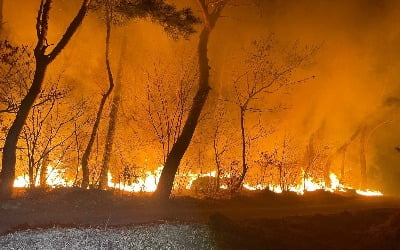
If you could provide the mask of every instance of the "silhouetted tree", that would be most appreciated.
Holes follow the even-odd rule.
[[[181,133],[172,148],[165,162],[160,178],[157,189],[154,196],[163,199],[168,199],[171,193],[176,173],[183,157],[190,143],[198,123],[199,118],[204,105],[207,99],[210,89],[209,81],[210,69],[208,62],[208,43],[210,35],[216,24],[225,5],[227,4],[228,0],[212,1],[208,2],[205,0],[198,0],[198,2],[202,11],[203,23],[203,29],[200,34],[198,49],[199,77],[199,86],[196,94],[193,100],[192,106],[189,113]]]
[[[242,170],[239,180],[233,191],[238,190],[243,183],[249,168],[247,157],[249,151],[250,143],[266,135],[266,131],[261,126],[257,126],[260,128],[255,135],[248,133],[250,129],[246,123],[246,119],[249,113],[258,113],[259,115],[265,112],[273,112],[280,109],[280,105],[272,108],[267,108],[264,103],[257,105],[256,101],[263,95],[270,95],[276,93],[282,89],[307,81],[309,78],[298,80],[292,80],[293,73],[308,60],[315,51],[316,48],[312,48],[298,49],[296,45],[289,49],[288,60],[283,60],[277,56],[277,47],[272,35],[267,39],[262,39],[254,42],[246,61],[245,72],[241,74],[234,80],[234,84],[236,95],[236,99],[235,103],[239,109],[241,140],[241,146],[242,150],[241,154]]]
[[[34,54],[36,61],[36,65],[34,77],[28,93],[23,99],[17,113],[16,117],[9,130],[4,145],[2,163],[2,169],[0,175],[0,198],[10,198],[12,194],[12,189],[15,176],[16,152],[16,148],[19,136],[27,118],[33,104],[41,90],[46,71],[49,64],[56,58],[69,42],[71,38],[82,22],[86,14],[90,4],[90,0],[83,0],[80,9],[60,40],[51,52],[46,53],[46,50],[51,46],[48,42],[47,37],[49,20],[49,16],[52,0],[42,0],[40,6],[37,17],[36,29],[38,41],[34,50]]]
[[[117,120],[118,114],[121,98],[121,89],[122,85],[121,81],[123,64],[124,56],[123,56],[126,52],[126,42],[124,37],[123,45],[122,46],[120,59],[117,76],[115,83],[115,87],[113,99],[111,103],[111,108],[110,112],[107,132],[105,149],[104,150],[102,163],[100,175],[99,180],[99,189],[103,190],[107,188],[109,164],[113,146]]]
[[[105,62],[106,66],[109,85],[108,89],[102,96],[96,116],[95,121],[93,125],[91,134],[87,145],[82,157],[82,161],[81,165],[82,169],[82,181],[81,186],[83,189],[87,189],[89,185],[89,169],[88,164],[90,155],[96,138],[100,123],[103,110],[105,105],[108,98],[112,92],[114,87],[114,80],[110,64],[110,44],[111,30],[113,19],[114,6],[111,0],[105,0],[105,7],[106,11],[105,16],[106,34],[105,45]]]

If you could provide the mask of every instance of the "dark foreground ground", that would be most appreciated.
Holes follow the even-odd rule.
[[[145,225],[161,225],[165,224],[184,225],[204,225],[210,230],[213,243],[216,248],[225,249],[357,249],[400,249],[400,199],[392,197],[365,197],[354,195],[341,195],[322,192],[314,192],[301,196],[290,194],[279,195],[268,192],[262,192],[243,194],[228,200],[198,199],[183,197],[164,202],[154,200],[144,195],[130,195],[99,191],[89,191],[77,189],[60,189],[47,192],[39,190],[32,191],[13,200],[0,202],[0,235],[6,235],[12,232],[28,229],[49,228],[96,228],[101,229],[136,228]]]

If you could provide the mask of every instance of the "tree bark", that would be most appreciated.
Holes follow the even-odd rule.
[[[84,153],[82,157],[82,168],[83,176],[82,181],[81,188],[86,189],[89,187],[89,170],[88,163],[93,146],[98,130],[103,110],[106,102],[112,91],[114,87],[114,81],[111,69],[109,57],[110,40],[111,32],[111,14],[109,9],[107,6],[106,34],[106,47],[105,51],[106,65],[109,83],[109,87],[107,91],[103,96],[100,103],[98,111],[96,115],[96,119],[92,129],[91,136]]]

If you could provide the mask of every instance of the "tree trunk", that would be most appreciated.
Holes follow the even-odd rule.
[[[36,183],[36,176],[38,175],[35,175],[35,169],[33,156],[30,156],[28,162],[28,170],[29,184],[29,188],[34,188]]]
[[[237,183],[232,191],[234,192],[238,191],[241,187],[246,176],[248,168],[247,162],[247,158],[246,153],[247,152],[246,145],[245,123],[245,109],[244,107],[240,107],[240,118],[241,132],[242,160],[242,172]]]
[[[106,190],[108,183],[108,179],[109,163],[112,150],[113,146],[114,138],[119,107],[121,99],[121,81],[122,59],[120,62],[118,75],[117,78],[118,78],[115,85],[114,96],[112,101],[107,134],[106,140],[106,144],[103,156],[102,166],[99,183],[99,189]]]
[[[7,199],[11,198],[12,193],[12,189],[15,177],[16,151],[19,136],[27,118],[30,111],[35,101],[41,90],[42,85],[47,67],[48,66],[47,61],[43,58],[40,57],[36,59],[36,67],[33,82],[27,94],[22,101],[18,111],[16,117],[9,130],[7,134],[3,150],[2,167],[0,175],[0,198]]]
[[[59,54],[65,47],[82,22],[88,10],[91,0],[83,0],[80,10],[68,27],[62,37],[51,52],[46,55],[46,49],[48,48],[47,37],[50,10],[52,1],[51,0],[47,0],[41,2],[37,17],[36,30],[38,41],[34,50],[34,53],[36,61],[36,67],[33,82],[27,94],[23,99],[19,107],[16,117],[11,126],[7,134],[3,149],[2,168],[0,175],[0,199],[9,199],[12,195],[12,189],[15,176],[16,152],[16,148],[20,134],[29,113],[35,101],[41,90],[42,85],[47,67]]]
[[[85,151],[82,157],[82,169],[83,175],[81,187],[84,189],[87,189],[89,185],[89,172],[88,163],[90,155],[97,133],[99,127],[102,114],[105,104],[112,91],[114,87],[114,82],[110,64],[109,55],[110,40],[111,32],[111,19],[108,7],[106,26],[106,48],[105,52],[106,64],[107,71],[109,83],[109,88],[107,92],[102,97],[98,111],[96,115],[96,119],[92,129],[91,136]]]
[[[189,145],[195,130],[203,107],[207,99],[210,90],[209,81],[208,47],[207,49],[210,32],[213,29],[205,26],[201,32],[198,46],[199,78],[199,87],[193,101],[192,106],[180,136],[178,137],[166,159],[155,194],[155,197],[162,199],[168,199],[171,193],[173,187],[174,179],[180,163]]]
[[[216,132],[214,139],[214,143],[213,143],[215,162],[217,168],[216,185],[215,189],[217,192],[220,188],[220,182],[222,167],[221,169],[220,155],[218,151],[216,139],[217,135],[217,133]]]
[[[40,169],[40,173],[39,180],[40,187],[44,188],[45,187],[47,186],[47,167],[49,163],[49,154],[47,153],[43,158]]]
[[[361,189],[365,189],[367,184],[367,176],[366,149],[366,139],[367,133],[366,128],[363,128],[361,132],[360,139],[360,155],[359,153],[360,161],[360,165],[361,179],[361,183],[360,187]]]

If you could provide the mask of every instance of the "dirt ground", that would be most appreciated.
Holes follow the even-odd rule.
[[[228,200],[214,199],[197,199],[186,197],[177,197],[163,203],[143,194],[128,195],[109,191],[85,190],[69,188],[49,191],[37,190],[30,191],[14,199],[0,203],[0,235],[25,229],[59,227],[91,227],[108,228],[170,222],[179,223],[205,223],[213,230],[218,247],[222,249],[381,249],[400,249],[400,199],[395,197],[365,197],[352,194],[346,196],[324,192],[313,192],[300,196],[293,194],[276,194],[269,192],[255,192],[242,194]]]

